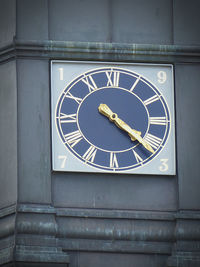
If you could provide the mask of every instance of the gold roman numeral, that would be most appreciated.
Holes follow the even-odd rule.
[[[157,149],[160,145],[162,141],[162,139],[157,137],[154,135],[148,133],[144,138],[144,139],[149,145],[155,149]]]
[[[77,117],[76,119],[77,114],[76,113],[74,114],[70,114],[60,113],[60,122],[63,123],[76,123],[77,121]]]
[[[87,161],[89,161],[93,163],[96,155],[97,149],[96,147],[95,149],[95,147],[91,145],[85,153],[84,152],[83,158]]]
[[[70,92],[67,92],[65,96],[67,98],[73,99],[75,101],[79,104],[82,102],[82,98],[77,97],[73,96]]]
[[[82,79],[82,83],[83,82],[88,86],[89,92],[91,92],[97,90],[97,86],[92,76],[90,75],[86,76]]]
[[[145,100],[144,103],[146,106],[158,100],[159,100],[159,96],[157,95],[155,95]]]
[[[110,168],[119,168],[118,161],[117,160],[116,153],[112,152],[110,152]]]
[[[120,72],[116,71],[107,71],[106,73],[105,71],[108,80],[107,83],[107,87],[118,87],[119,85]]]
[[[143,161],[143,159],[133,150],[132,150],[134,155],[137,162],[138,163],[142,163]]]
[[[159,125],[166,125],[167,124],[167,120],[166,117],[150,117],[149,120],[150,124]]]
[[[80,132],[79,131],[79,130],[75,131],[74,131],[70,133],[64,135],[64,136],[66,143],[67,143],[71,145],[71,147],[73,147],[82,140],[83,137],[82,136]]]

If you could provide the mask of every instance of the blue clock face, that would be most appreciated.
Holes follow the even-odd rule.
[[[95,168],[111,171],[120,171],[132,169],[143,166],[155,158],[165,145],[168,138],[170,127],[170,116],[167,104],[165,100],[157,88],[142,76],[126,69],[114,67],[107,67],[105,68],[93,69],[79,76],[70,83],[64,90],[59,98],[56,109],[56,123],[58,132],[66,149],[70,151],[77,158],[83,162]],[[101,104],[105,104],[126,126],[121,127],[112,121],[104,114],[98,111]],[[130,129],[137,133],[134,140],[130,135]]]

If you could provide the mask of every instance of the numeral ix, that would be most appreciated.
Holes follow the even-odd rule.
[[[63,123],[73,123],[77,121],[76,116],[77,116],[76,112],[75,114],[70,114],[60,113],[60,122]]]

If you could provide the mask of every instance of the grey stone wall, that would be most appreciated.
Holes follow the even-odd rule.
[[[15,264],[19,266],[55,266],[59,264],[72,267],[109,266],[123,267],[200,266],[200,233],[199,156],[200,150],[199,141],[200,129],[199,120],[200,46],[199,21],[199,1],[163,0],[133,0],[105,0],[101,1],[83,0],[37,0],[0,0],[0,146],[0,264]],[[177,172],[176,176],[122,175],[108,174],[64,173],[53,172],[51,168],[50,72],[50,63],[51,59],[74,60],[84,60],[157,63],[170,63],[174,65],[176,122],[176,142]]]

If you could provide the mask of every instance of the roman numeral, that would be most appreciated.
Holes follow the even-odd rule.
[[[144,138],[144,139],[152,148],[157,149],[160,145],[162,141],[162,139],[157,137],[153,135],[148,133]]]
[[[132,150],[134,155],[137,162],[138,163],[142,163],[143,161],[143,159],[133,150]]]
[[[63,123],[73,123],[77,121],[76,116],[77,116],[76,112],[75,114],[70,114],[60,113],[60,122]]]
[[[110,167],[113,168],[118,168],[119,167],[116,155],[114,152],[111,152],[110,155]]]
[[[91,92],[97,89],[97,87],[96,83],[95,83],[93,78],[91,77],[93,76],[87,75],[89,76],[85,76],[82,80],[88,87],[90,93]]]
[[[138,83],[140,79],[140,75],[135,81],[130,90],[132,92]]]
[[[84,153],[83,158],[87,161],[89,161],[93,163],[96,155],[97,149],[96,147],[95,149],[95,147],[91,145],[88,150]]]
[[[150,117],[149,120],[150,124],[159,125],[166,125],[167,121],[166,117]]]
[[[159,96],[157,95],[155,95],[145,100],[144,103],[146,106],[158,100],[159,100]]]
[[[78,97],[73,96],[70,92],[66,92],[68,93],[64,96],[67,98],[73,99],[75,101],[79,104],[81,103],[82,99]]]
[[[73,147],[82,140],[83,137],[82,136],[80,132],[79,131],[79,130],[72,132],[64,135],[65,141]]]
[[[119,86],[119,82],[120,72],[116,71],[111,71],[109,72],[105,72],[108,80],[107,83],[107,87],[112,86],[117,87]]]

